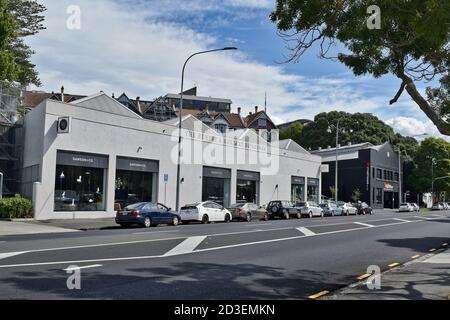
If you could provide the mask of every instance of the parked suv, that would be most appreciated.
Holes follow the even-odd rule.
[[[296,218],[300,219],[301,217],[300,211],[296,208],[294,206],[292,202],[290,201],[282,201],[278,200],[276,201],[272,201],[268,203],[267,209],[270,218],[278,217],[281,218],[288,219],[292,216],[296,217]]]

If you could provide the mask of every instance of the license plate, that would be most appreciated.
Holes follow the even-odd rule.
[[[123,217],[124,216],[127,216],[128,214],[128,212],[122,212]]]

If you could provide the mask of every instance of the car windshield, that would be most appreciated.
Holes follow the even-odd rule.
[[[336,204],[338,204],[338,206],[342,206],[346,204],[345,202],[340,201]]]
[[[406,203],[403,203],[399,206],[408,206],[410,204]]]
[[[127,206],[126,208],[125,206],[125,210],[138,210],[143,208],[147,203],[143,202],[139,202],[139,203],[132,204]]]
[[[328,204],[320,204],[320,207],[323,208],[327,208],[328,206]]]
[[[245,206],[247,204],[243,203],[237,203],[233,204],[229,207],[232,208],[241,208]]]
[[[298,205],[296,206],[302,207],[306,206],[306,202],[300,202],[296,204]]]

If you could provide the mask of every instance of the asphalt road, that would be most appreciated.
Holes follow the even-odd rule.
[[[450,240],[450,211],[425,213],[398,213],[390,212],[378,212],[372,216],[356,216],[247,222],[219,223],[207,225],[196,224],[146,229],[137,228],[64,233],[0,237],[0,299],[243,299],[306,299],[310,296],[325,290],[330,292],[355,282],[358,276],[365,274],[368,266],[377,265],[385,271],[391,263],[405,263],[413,256],[428,254],[430,249],[439,247]],[[81,290],[68,290],[66,283],[69,275],[65,269],[75,265],[81,267]]]

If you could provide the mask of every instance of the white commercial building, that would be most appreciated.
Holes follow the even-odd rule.
[[[178,119],[164,123],[143,119],[107,95],[102,93],[69,103],[46,100],[25,116],[22,134],[24,141],[22,184],[22,194],[33,200],[35,220],[113,217],[118,208],[129,203],[141,201],[161,202],[175,209],[176,195],[176,184]],[[276,141],[269,144],[254,131],[248,130],[229,132],[225,135],[211,130],[192,116],[183,117],[180,199],[182,205],[210,199],[226,206],[237,201],[254,202],[261,205],[273,200],[320,200],[321,157],[309,153],[291,140]]]

